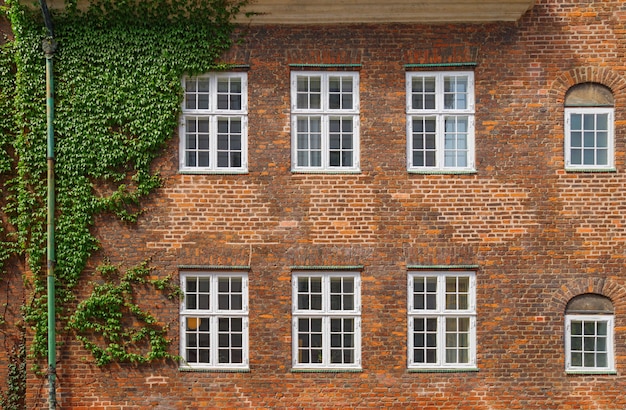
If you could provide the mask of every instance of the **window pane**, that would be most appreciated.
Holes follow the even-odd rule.
[[[297,126],[298,132],[296,142],[297,140],[297,156],[298,166],[321,166],[321,118],[317,117],[299,117],[297,121]]]
[[[333,124],[338,125],[338,121],[332,121],[330,122],[331,128],[331,133],[329,139],[329,148],[332,149],[340,149],[341,147],[341,143],[340,134],[336,133],[332,133]]]
[[[344,109],[352,109],[353,107],[353,98],[351,94],[346,94],[342,95],[342,102],[341,102],[343,110]]]
[[[309,139],[307,134],[299,133],[298,132],[297,139],[297,145],[298,149],[304,150],[309,148]],[[301,129],[301,127],[298,128]]]
[[[329,97],[329,108],[332,109],[340,109],[341,105],[341,96],[337,94],[330,94]]]
[[[243,363],[243,350],[241,349],[232,349],[231,352],[231,360],[230,362],[234,364],[238,364]]]
[[[338,167],[345,166],[352,166],[352,157],[353,153],[352,149],[353,145],[352,126],[353,122],[351,118],[331,118],[329,122],[329,150],[329,165]]]
[[[297,81],[297,108],[302,109],[321,109],[321,77],[298,76]]]
[[[321,319],[302,318],[298,320],[298,363],[321,363],[322,361],[322,336],[321,330],[322,326]]]
[[[229,95],[219,94],[217,96],[217,108],[225,110],[229,108]]]
[[[186,317],[186,329],[185,333],[186,343],[186,358],[189,363],[209,363],[210,358],[209,351],[210,345],[209,318]]]
[[[187,354],[186,359],[188,363],[196,363],[199,361],[198,358],[197,350],[195,349],[187,349]],[[208,360],[206,360],[205,363],[208,363]]]
[[[207,78],[197,79],[197,91],[203,93],[208,93],[210,90],[210,79]]]
[[[297,107],[303,109],[308,108],[308,95],[304,94],[298,94],[297,97],[297,104],[296,102]]]
[[[586,131],[595,129],[595,114],[584,114],[583,117],[583,129]]]
[[[435,135],[436,122],[435,119],[415,117],[412,122],[413,126],[413,133],[412,137],[413,143],[413,166],[435,166],[436,133]]]
[[[456,286],[456,277],[446,277],[446,309],[451,310],[457,309]]]
[[[329,109],[353,109],[352,86],[352,78],[346,77],[329,77]]]
[[[436,101],[435,97],[436,83],[435,77],[416,77],[412,79],[412,108],[417,110],[426,109],[432,110],[436,108]]]
[[[321,95],[315,94],[314,94],[310,96],[310,100],[309,104],[311,109],[319,109],[321,106]]]
[[[198,148],[202,150],[208,150],[210,147],[210,137],[208,133],[199,133],[197,134],[198,138],[197,137],[198,144]],[[199,125],[203,125],[201,121]]]
[[[419,310],[427,309],[430,310],[436,309],[436,289],[437,277],[414,277],[414,304],[413,308]]]
[[[467,101],[468,81],[468,77],[456,76],[449,77],[444,77],[444,107],[447,109],[466,109],[468,106]]]
[[[207,310],[210,309],[210,300],[209,296],[210,280],[209,278],[199,278],[198,282],[199,282],[198,308],[199,309]]]
[[[210,104],[209,95],[207,94],[199,94],[197,97],[197,107],[194,108],[207,110],[210,108]]]
[[[305,310],[322,310],[322,299],[321,278],[317,277],[298,277],[298,308]]]
[[[437,318],[413,318],[413,361],[416,363],[435,363],[437,359],[436,349],[437,349]]]
[[[467,139],[468,117],[446,117],[445,124],[446,132],[444,138],[444,159],[446,167],[463,167],[467,166]]]
[[[196,292],[198,283],[197,282],[197,278],[193,277],[188,277],[186,281],[186,292],[190,293],[192,292]]]

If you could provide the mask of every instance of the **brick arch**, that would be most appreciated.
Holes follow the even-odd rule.
[[[589,277],[581,279],[572,279],[563,284],[555,294],[551,304],[564,313],[568,302],[574,297],[583,294],[592,293],[601,295],[609,298],[613,304],[616,314],[618,311],[622,312],[626,311],[626,288],[608,278]]]
[[[567,91],[573,86],[581,83],[592,82],[601,84],[610,88],[614,95],[617,106],[618,101],[623,102],[626,98],[626,79],[619,74],[607,68],[601,67],[579,67],[563,73],[554,80],[550,89],[550,94],[553,100],[559,103],[563,103]]]

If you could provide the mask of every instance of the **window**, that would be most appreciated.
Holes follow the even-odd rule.
[[[566,309],[566,335],[565,339],[566,361],[566,371],[576,373],[585,373],[614,372],[613,334],[614,322],[613,307],[610,300],[600,295],[590,294],[576,296],[570,301]]]
[[[291,72],[292,101],[292,170],[297,171],[359,171],[359,113],[358,74],[353,72]]]
[[[448,368],[459,369],[476,367],[476,318],[475,295],[475,272],[444,272],[430,271],[428,272],[411,272],[408,276],[409,295],[408,300],[408,342],[409,346],[408,367],[416,369],[431,369]]]
[[[475,169],[474,160],[474,81],[473,72],[408,72],[406,76],[407,98],[407,151],[408,169],[415,171],[471,171]]]
[[[212,73],[200,76],[183,78],[184,97],[180,129],[180,171],[207,172],[223,172],[234,173],[247,171],[247,73]]]
[[[293,368],[360,368],[360,277],[358,273],[344,272],[325,273],[321,272],[302,272],[293,274]]]
[[[181,286],[184,291],[184,297],[181,306],[181,356],[185,365],[193,368],[228,369],[248,369],[248,281],[246,273],[194,273],[181,273]]]
[[[614,166],[614,120],[613,95],[609,89],[599,84],[589,83],[584,83],[573,87],[567,93],[565,100],[565,155],[566,169],[573,170],[612,170]]]

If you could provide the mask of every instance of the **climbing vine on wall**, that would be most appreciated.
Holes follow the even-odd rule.
[[[150,167],[175,131],[182,94],[180,79],[184,73],[199,73],[224,67],[218,63],[221,55],[236,41],[234,20],[248,0],[95,0],[85,10],[74,1],[66,1],[65,10],[53,12],[54,32],[58,48],[54,57],[55,92],[56,190],[56,298],[58,321],[67,325],[95,356],[98,364],[105,364],[113,360],[136,362],[165,357],[167,342],[155,318],[139,309],[132,301],[132,287],[147,285],[137,272],[145,272],[146,266],[130,268],[126,274],[104,275],[108,282],[96,286],[88,300],[77,301],[74,292],[88,260],[98,248],[98,240],[91,233],[95,215],[109,212],[132,224],[141,212],[141,200],[160,185],[160,178]],[[0,64],[0,71],[14,68],[14,95],[0,94],[0,108],[13,113],[10,123],[0,123],[0,155],[8,151],[15,165],[10,177],[3,181],[2,191],[8,193],[5,211],[16,234],[11,248],[25,257],[33,274],[31,299],[25,307],[25,321],[34,331],[31,354],[41,358],[46,354],[47,323],[45,274],[47,173],[46,148],[45,63],[40,45],[46,34],[40,11],[24,7],[16,0],[8,0],[7,5],[15,40],[11,46],[15,64]],[[116,313],[99,322],[97,310],[106,298],[134,314],[137,333],[114,333],[122,318]],[[125,338],[147,341],[152,350],[142,356],[126,351]],[[89,330],[108,335],[105,346],[89,340]],[[0,173],[10,171],[12,164],[0,159]],[[78,304],[78,310],[70,319],[67,307]],[[88,327],[92,320],[102,327]]]
[[[97,271],[108,281],[95,286],[91,296],[79,303],[76,310],[69,320],[69,326],[76,331],[77,337],[93,354],[98,365],[105,365],[113,361],[136,363],[144,363],[156,359],[169,358],[165,335],[167,330],[157,320],[153,315],[141,309],[137,303],[137,292],[141,290],[149,292],[155,288],[166,291],[171,299],[178,295],[179,290],[169,282],[169,278],[154,280],[149,279],[150,270],[146,262],[129,269],[122,275],[116,266],[107,264],[101,265]],[[94,340],[93,335],[97,335],[98,340]],[[144,326],[135,326],[139,322]]]
[[[11,149],[11,144],[14,138],[14,123],[11,114],[15,88],[14,83],[15,75],[13,61],[12,43],[0,46],[0,113],[6,113],[0,116],[0,187],[9,177],[10,171],[14,168],[13,163],[14,156],[10,155]],[[0,211],[0,273],[5,262],[16,251],[14,241],[9,240],[6,222],[6,215]],[[6,200],[5,194],[0,199],[0,209]]]

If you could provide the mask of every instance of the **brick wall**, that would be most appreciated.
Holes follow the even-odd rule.
[[[102,369],[96,367],[77,343],[60,344],[58,396],[61,408],[314,408],[622,408],[626,406],[626,251],[625,142],[626,66],[626,5],[620,1],[541,0],[517,23],[477,25],[360,25],[317,27],[251,26],[245,42],[230,52],[225,61],[249,65],[249,173],[245,175],[178,175],[178,142],[174,139],[157,165],[165,185],[145,203],[148,212],[132,227],[103,216],[95,228],[104,248],[98,255],[129,266],[149,258],[157,276],[178,275],[178,265],[250,266],[250,373],[180,372],[173,362],[143,368],[115,365]],[[475,63],[477,173],[465,175],[425,175],[406,172],[405,64],[471,62]],[[289,64],[360,64],[361,173],[347,175],[291,174]],[[295,373],[291,371],[291,266],[362,265],[362,371],[357,373]],[[407,372],[407,267],[414,265],[477,265],[477,372],[415,373]],[[599,82],[611,88],[615,98],[615,154],[617,173],[565,173],[563,147],[563,102],[566,89],[579,82]],[[569,298],[588,291],[610,297],[615,307],[615,360],[618,375],[567,375],[564,370],[564,311]],[[178,350],[178,304],[147,296],[142,304],[157,309],[161,321],[171,324],[172,353]],[[46,400],[44,381],[29,378],[29,405],[36,406]]]

